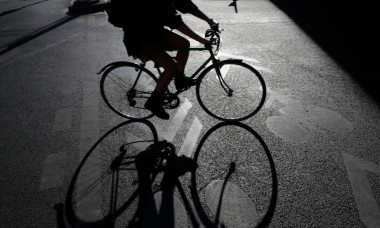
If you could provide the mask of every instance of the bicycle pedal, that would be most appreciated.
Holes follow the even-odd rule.
[[[129,104],[132,108],[133,107],[138,103],[134,100],[129,100]]]

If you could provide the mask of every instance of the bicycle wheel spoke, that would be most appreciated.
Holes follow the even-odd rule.
[[[109,108],[118,114],[124,117],[134,119],[143,119],[151,117],[153,113],[143,107],[150,92],[154,90],[156,83],[156,79],[152,73],[145,68],[142,68],[135,64],[126,62],[107,69],[103,75],[101,82],[101,88],[102,96]]]
[[[213,86],[209,85],[204,85],[208,88],[205,90],[208,90],[207,92],[211,92],[209,90],[211,89],[213,91],[219,94],[227,94],[219,84],[218,89],[217,87],[216,89],[217,85]]]
[[[225,98],[223,97],[218,97],[220,98],[215,98],[217,99],[213,101],[216,101],[214,106],[213,107],[217,108],[214,110],[218,113],[216,114],[223,114],[224,112],[224,110],[216,110],[221,107],[224,109],[225,109]]]
[[[243,120],[248,118],[255,114],[261,107],[265,99],[265,94],[262,88],[265,86],[264,82],[261,76],[248,65],[244,63],[226,60],[220,63],[222,72],[224,77],[222,82],[220,82],[215,70],[211,67],[206,69],[206,73],[202,77],[200,83],[197,87],[197,98],[202,108],[210,115],[221,120]],[[221,103],[217,101],[222,93],[225,100]],[[228,94],[222,86],[222,85],[231,90],[231,94]]]
[[[120,82],[119,81],[118,83],[114,77],[110,77],[111,80],[115,82],[115,86],[116,85],[121,88],[121,89],[126,91],[126,90],[132,86],[132,84],[131,83],[127,83],[126,81],[122,79],[122,76],[117,75],[112,72],[111,71],[111,75],[115,76]],[[127,86],[124,85],[129,85]],[[125,75],[124,77],[126,77]]]

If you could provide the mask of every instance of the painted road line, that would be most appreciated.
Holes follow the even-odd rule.
[[[223,78],[224,80],[229,70],[231,65],[224,65],[223,68],[219,69],[221,70],[222,79]],[[218,76],[216,73],[215,77],[218,81],[219,80]],[[210,64],[211,66],[211,62],[209,62],[207,68]]]
[[[178,153],[178,156],[184,155],[185,156],[191,158],[193,157],[194,150],[198,139],[201,133],[203,126],[199,119],[196,117],[195,117],[191,126],[185,138],[184,142],[181,147]]]
[[[183,103],[178,109],[175,115],[171,120],[169,124],[167,124],[165,128],[161,129],[157,129],[160,137],[162,137],[168,141],[168,142],[172,142],[179,129],[183,122],[189,110],[192,106],[192,103],[187,100],[189,99],[185,99]]]
[[[239,187],[233,183],[225,180],[214,180],[209,183],[205,189],[205,202],[210,211],[215,217],[214,225],[215,225],[221,222],[227,227],[256,227],[259,220],[258,212],[254,203],[244,191]]]
[[[180,199],[174,195],[172,191],[158,191],[148,200],[143,211],[142,216],[142,227],[148,228],[161,227],[186,228],[188,227],[188,220],[187,211],[185,207],[182,203]]]
[[[254,65],[251,65],[252,67],[259,71],[261,71],[269,73],[274,73],[269,69],[267,68]]]
[[[223,52],[220,52],[219,51],[218,56],[222,56],[229,57],[235,59],[239,59],[251,62],[260,63],[259,61],[255,59],[242,56],[240,56],[236,55]]]
[[[267,108],[271,108],[273,103],[276,101],[278,101],[282,103],[287,105],[288,104],[294,100],[284,95],[278,93],[272,90],[270,89],[272,88],[267,87],[267,91],[270,95],[268,99],[266,101],[264,107]]]
[[[369,228],[380,227],[380,214],[378,206],[366,174],[366,171],[371,172],[375,174],[380,175],[380,165],[361,159],[345,153],[343,153],[343,157],[351,184],[355,199],[359,212],[360,217],[363,223]]]
[[[230,68],[230,65],[225,65],[221,70],[222,77],[224,80]]]
[[[218,55],[218,57],[222,56],[229,57],[234,59],[238,59],[242,60],[256,63],[260,63],[259,61],[255,59],[242,56],[235,55],[227,53],[221,52],[219,52]],[[270,69],[263,67],[255,65],[250,65],[254,68],[259,71],[261,71],[269,73],[273,73]],[[210,63],[209,63],[208,66],[212,64]]]
[[[63,185],[65,169],[67,160],[67,156],[65,152],[59,152],[61,153],[56,153],[52,154],[47,157],[44,165],[44,169],[42,177],[40,184],[39,190],[44,190],[57,187]]]
[[[72,120],[72,116],[73,110],[70,108],[65,108],[63,109],[57,110],[55,114],[55,118],[53,127],[52,132],[65,131],[70,130],[71,128]]]
[[[80,160],[85,156],[96,141],[98,140],[100,132],[99,123],[99,105],[97,87],[96,81],[88,79],[84,86],[83,99],[83,105],[81,129],[79,150]],[[102,217],[101,202],[102,202],[101,191],[101,186],[100,184],[93,187],[93,188],[77,205],[77,213],[80,218],[87,218],[92,221]],[[78,177],[78,185],[77,192],[85,192],[87,188],[91,185],[93,181],[99,178],[101,174],[100,166],[101,164],[99,150],[94,150],[92,154],[88,158],[85,165],[81,171],[80,175]]]

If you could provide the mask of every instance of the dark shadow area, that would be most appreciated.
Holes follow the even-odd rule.
[[[139,186],[139,204],[137,212],[139,219],[137,221],[138,227],[146,227],[173,228],[177,227],[174,214],[175,214],[175,187],[177,187],[186,211],[190,216],[190,220],[194,227],[198,227],[197,222],[193,213],[188,199],[178,178],[186,173],[195,169],[196,165],[192,159],[183,156],[179,157],[175,154],[175,149],[173,145],[165,141],[161,141],[147,150],[139,154],[136,159],[136,166],[138,174]],[[155,191],[152,187],[152,184],[157,175],[161,171],[164,173],[160,184],[160,188]],[[153,195],[160,193],[160,198],[156,199]],[[159,208],[155,208],[157,203],[159,204]],[[160,156],[160,160],[156,159]]]
[[[62,203],[56,203],[58,204],[54,205],[54,209],[56,212],[57,228],[64,228],[66,227],[65,223],[64,214],[64,204]]]
[[[64,212],[65,224],[58,224],[59,227],[114,227],[115,220],[133,203],[138,199],[139,195],[138,184],[135,161],[139,153],[147,149],[147,145],[154,145],[158,143],[157,131],[151,123],[145,120],[139,121],[130,120],[122,123],[114,127],[104,134],[91,148],[82,159],[75,172],[72,178],[68,189],[64,206]],[[145,129],[145,132],[139,137],[135,136],[130,133],[134,128]],[[121,189],[124,183],[119,181],[124,177],[128,178],[127,188]],[[94,204],[93,202],[98,200],[102,201],[107,200],[108,207],[104,209],[103,203]],[[98,209],[101,213],[94,213],[88,212],[94,207],[103,207]],[[134,212],[133,219],[137,219],[137,212]],[[58,222],[62,221],[61,216],[57,216]],[[134,227],[133,223],[128,227]],[[125,190],[126,194],[122,195]]]
[[[331,56],[375,99],[380,105],[380,94],[379,90],[380,82],[380,71],[378,66],[380,46],[380,36],[378,30],[380,26],[380,22],[375,1],[370,2],[366,1],[362,2],[358,1],[338,1],[316,0],[307,1],[297,0],[270,0],[284,12],[295,22],[326,51]]]
[[[146,120],[129,120],[114,127],[104,134],[90,149],[83,157],[74,173],[68,188],[65,203],[56,204],[54,208],[57,214],[57,227],[152,227],[173,228],[188,222],[193,227],[217,227],[224,224],[221,219],[225,193],[231,184],[233,177],[242,164],[233,162],[227,163],[223,162],[215,170],[222,178],[221,192],[211,192],[216,195],[217,208],[213,217],[206,213],[204,207],[205,201],[200,199],[199,194],[203,187],[196,181],[199,176],[198,166],[205,166],[204,160],[197,164],[201,149],[209,136],[219,129],[231,126],[241,128],[259,147],[253,152],[264,159],[266,169],[264,173],[273,184],[267,184],[265,189],[272,192],[267,194],[270,199],[265,200],[269,205],[263,204],[264,215],[257,219],[257,227],[267,227],[270,223],[275,211],[277,199],[277,176],[274,163],[268,148],[262,138],[251,128],[241,122],[222,122],[211,128],[201,140],[197,148],[193,159],[183,156],[178,156],[175,152],[175,147],[166,141],[158,141],[157,131],[152,123]],[[179,178],[187,173],[192,173],[189,177],[180,180]],[[184,188],[183,181],[190,181],[191,185]],[[209,154],[208,148],[203,148],[203,154]],[[233,153],[242,154],[240,150]],[[230,156],[227,152],[222,156]],[[252,168],[250,161],[248,167]],[[205,177],[210,173],[204,173]],[[216,178],[212,177],[211,182]],[[262,178],[260,174],[257,178]]]
[[[177,156],[173,145],[165,141],[158,141],[157,133],[155,127],[148,120],[129,120],[114,127],[106,133],[97,141],[83,158],[74,174],[68,189],[65,204],[59,204],[55,205],[58,227],[156,227],[175,228],[175,206],[176,198],[173,190],[177,189],[185,208],[186,214],[195,228],[197,223],[189,201],[178,178],[196,168],[196,164],[192,159],[182,156]],[[141,134],[142,138],[130,133],[134,124],[135,129],[145,129]],[[98,204],[100,212],[91,215],[91,210],[97,205],[92,203],[98,200],[103,203]],[[160,193],[161,198],[155,199],[156,193]],[[160,204],[160,208],[156,208],[156,204]],[[83,207],[86,203],[90,206]],[[100,171],[95,175],[91,174]]]
[[[48,0],[43,0],[41,1],[27,5],[25,5],[25,6],[14,9],[9,10],[1,12],[0,15],[0,17],[13,13],[25,8],[35,5],[39,4],[43,2],[50,1]]]
[[[230,161],[227,172],[223,172],[220,166],[218,172],[226,173],[224,176],[221,191],[219,197],[216,213],[212,219],[206,211],[209,211],[204,208],[204,203],[202,199],[200,190],[203,190],[204,187],[200,186],[200,180],[204,179],[204,177],[198,177],[199,173],[196,172],[203,166],[211,166],[203,161],[199,161],[200,153],[202,149],[207,143],[205,143],[209,138],[219,130],[223,128],[234,127],[241,128],[254,139],[256,140],[258,145],[260,145],[260,150],[254,152],[266,154],[264,156],[269,164],[267,170],[271,175],[272,186],[266,186],[271,190],[271,194],[265,215],[258,219],[256,227],[268,227],[274,215],[277,201],[278,191],[278,186],[277,175],[274,161],[269,150],[264,141],[258,133],[248,126],[240,122],[221,122],[210,129],[202,138],[199,143],[194,155],[194,160],[200,167],[192,172],[191,181],[191,193],[194,203],[194,207],[204,227],[226,227],[220,220],[222,204],[224,203],[222,201],[227,183],[239,168],[240,164]],[[218,152],[222,152],[223,148],[216,146]],[[216,156],[226,156],[225,154]],[[239,154],[240,151],[234,151]],[[211,161],[213,165],[215,161]],[[209,152],[207,150],[202,152]]]
[[[34,39],[47,33],[48,32],[53,30],[60,26],[73,20],[79,16],[81,15],[75,15],[67,14],[66,16],[54,22],[43,27],[24,36],[16,40],[10,42],[0,47],[0,56]]]

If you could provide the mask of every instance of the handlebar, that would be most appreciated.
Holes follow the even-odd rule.
[[[220,46],[220,41],[221,43],[220,37],[220,33],[224,30],[220,30],[218,24],[214,24],[211,28],[206,31],[205,35],[206,39],[208,36],[212,42],[212,46],[213,45],[217,48],[214,51],[215,56],[219,50]],[[211,46],[205,45],[206,48],[210,48],[211,50]]]

